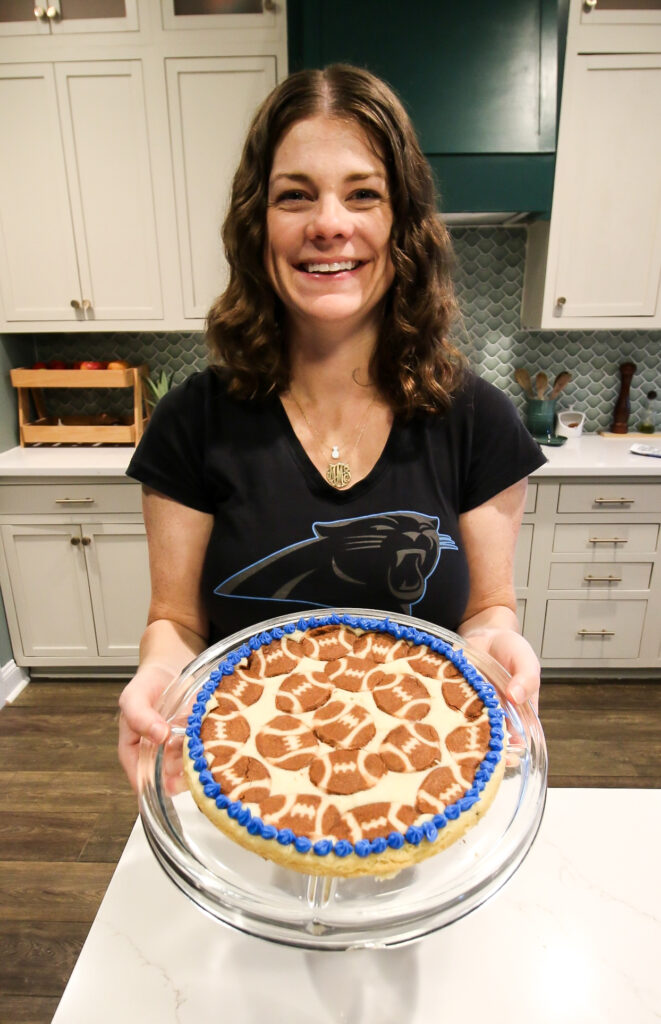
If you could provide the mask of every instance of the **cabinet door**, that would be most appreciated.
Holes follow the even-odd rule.
[[[25,658],[82,659],[96,660],[97,646],[80,527],[73,525],[37,525],[7,525],[0,528],[9,577],[10,591],[19,636],[13,639]]]
[[[7,321],[75,320],[76,316],[70,301],[80,301],[81,290],[60,132],[53,68],[48,64],[0,65],[0,247],[0,291]]]
[[[86,32],[115,32],[136,30],[138,26],[137,9],[137,0],[49,0],[39,3],[28,0],[4,0],[0,5],[0,35],[55,35]]]
[[[45,16],[45,5],[42,7],[32,0],[4,0],[0,6],[0,36],[9,35],[50,35],[49,19]],[[43,9],[43,16],[39,15]]]
[[[60,14],[50,18],[52,35],[60,35],[99,32],[104,33],[133,31],[138,30],[137,0],[59,0]],[[50,3],[43,5],[50,9],[54,5]]]
[[[150,581],[146,535],[144,527],[138,524],[107,524],[86,524],[82,526],[82,545],[86,558],[99,655],[103,657],[116,657],[137,663],[140,637],[146,625],[150,596]]]
[[[210,303],[225,288],[227,272],[219,235],[232,181],[249,122],[257,106],[275,85],[275,59],[267,57],[250,58],[187,58],[166,60],[166,69],[175,179],[177,220],[185,318],[202,318],[206,316]]]
[[[661,270],[661,85],[661,54],[584,55],[575,59],[565,81],[554,196],[549,257],[553,294],[548,297],[559,329],[567,318],[639,317],[641,329],[657,313]]]
[[[80,271],[83,302],[89,303],[86,314],[87,320],[154,319],[162,316],[161,296],[146,114],[140,61],[68,62],[55,65],[63,138]]]
[[[232,28],[264,30],[273,26],[278,15],[283,20],[285,16],[282,5],[266,0],[161,0],[163,28],[167,30],[224,29]]]

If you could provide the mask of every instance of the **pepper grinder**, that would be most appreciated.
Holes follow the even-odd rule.
[[[624,362],[619,368],[621,379],[620,392],[615,406],[611,432],[619,434],[626,434],[628,431],[628,421],[630,413],[630,403],[629,396],[632,377],[636,370],[636,365],[631,362]]]

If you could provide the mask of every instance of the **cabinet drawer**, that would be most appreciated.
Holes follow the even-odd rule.
[[[653,564],[648,562],[634,563],[559,562],[551,564],[549,576],[549,590],[582,590],[592,593],[596,591],[606,591],[611,594],[621,590],[632,590],[645,591],[649,589]]]
[[[553,552],[592,552],[597,556],[607,554],[610,560],[620,561],[632,552],[652,552],[656,550],[659,528],[658,524],[620,523],[609,523],[556,524],[554,532],[553,545]]]
[[[557,511],[561,513],[614,512],[624,511],[661,513],[661,483],[632,483],[625,481],[612,483],[562,484],[559,489]]]
[[[568,600],[548,600],[547,605],[542,652],[543,658],[572,659],[632,659],[638,657],[647,601],[643,600],[598,601]]]
[[[141,486],[134,483],[113,483],[79,482],[71,483],[64,481],[60,483],[0,485],[0,514],[35,514],[50,513],[54,514],[71,513],[141,513]]]

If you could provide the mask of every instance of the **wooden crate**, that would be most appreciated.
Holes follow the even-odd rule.
[[[16,368],[10,371],[12,385],[17,389],[19,436],[21,446],[36,443],[114,443],[136,445],[142,436],[149,414],[143,383],[148,374],[148,366],[144,364],[136,367],[98,370],[70,369],[61,370]],[[131,388],[133,392],[133,418],[126,421],[122,418],[112,419],[107,416],[68,416],[57,419],[46,416],[43,388]],[[30,422],[30,394],[37,412],[37,419]]]

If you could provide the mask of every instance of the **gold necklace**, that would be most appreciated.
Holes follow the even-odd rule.
[[[358,446],[365,431],[370,412],[376,398],[375,395],[368,406],[357,436],[346,457],[345,461],[340,461],[340,447],[336,444],[332,444],[330,457],[332,461],[328,463],[326,471],[326,479],[330,484],[338,489],[346,487],[351,481],[352,476],[350,467],[347,460],[353,453]],[[321,453],[326,457],[325,453],[329,445],[320,436],[310,422],[298,400],[291,389],[289,393],[317,444]]]

